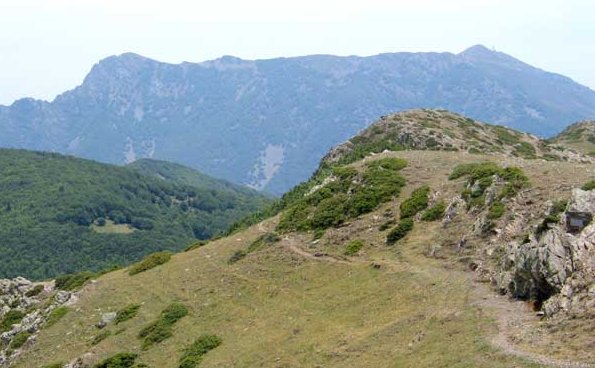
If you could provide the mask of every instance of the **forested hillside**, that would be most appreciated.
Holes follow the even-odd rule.
[[[157,250],[178,250],[199,239],[206,239],[226,229],[231,223],[268,203],[268,199],[249,190],[238,189],[224,182],[218,190],[215,178],[205,178],[205,185],[176,183],[130,169],[55,154],[3,149],[0,153],[0,260],[0,278],[20,275],[38,279],[81,270],[97,270],[128,263]]]

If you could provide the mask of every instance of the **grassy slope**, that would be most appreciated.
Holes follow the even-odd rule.
[[[400,201],[419,185],[428,184],[445,196],[459,192],[461,183],[445,181],[455,164],[485,159],[481,156],[442,152],[402,152],[379,155],[396,155],[407,159],[410,165],[402,171],[409,183],[399,198],[341,228],[329,230],[318,245],[310,244],[311,235],[290,233],[278,244],[251,254],[245,259],[229,266],[226,262],[232,253],[247,246],[259,235],[274,228],[276,218],[190,252],[176,255],[170,263],[133,277],[122,271],[109,273],[87,288],[69,314],[64,319],[41,333],[36,344],[16,367],[37,367],[44,363],[69,360],[88,352],[94,360],[122,351],[139,351],[140,343],[135,334],[172,301],[181,301],[190,307],[190,314],[175,326],[174,336],[157,347],[141,353],[141,360],[153,367],[175,367],[182,348],[203,333],[215,333],[223,337],[223,345],[208,354],[200,367],[248,367],[255,366],[278,367],[328,366],[337,367],[530,367],[537,365],[494,349],[489,342],[497,331],[492,309],[479,303],[491,296],[480,293],[454,253],[440,260],[425,257],[428,248],[451,234],[442,232],[437,224],[419,224],[409,236],[392,248],[384,246],[385,234],[377,230],[385,210],[397,208]],[[579,185],[594,174],[592,166],[511,158],[506,163],[522,166],[543,198],[554,198],[568,191],[559,185]],[[565,331],[526,339],[523,331],[534,332],[543,327],[537,319],[529,326],[509,327],[520,347],[566,359],[594,359],[579,340],[568,341]],[[139,316],[121,325],[126,331],[109,337],[94,348],[88,342],[99,331],[93,326],[104,312],[117,310],[131,303],[143,303]],[[355,237],[366,242],[362,255],[350,258],[341,258],[345,243]],[[291,251],[290,246],[298,247],[305,252],[319,251],[335,255],[342,262],[330,262],[314,257],[306,258]],[[380,270],[369,267],[372,262],[380,264]]]
[[[595,121],[588,122],[582,122],[571,125],[558,135],[551,140],[553,143],[562,144],[585,154],[595,157]]]
[[[199,238],[207,238],[225,229],[232,223],[248,213],[260,208],[267,202],[264,198],[249,191],[244,193],[214,189],[212,183],[207,190],[200,187],[167,182],[160,179],[143,175],[130,169],[54,154],[2,149],[0,153],[0,260],[0,277],[23,276],[36,279],[87,269],[95,270],[132,261],[148,253],[162,249],[178,250]],[[96,232],[91,225],[100,218],[108,219],[107,226]],[[110,219],[123,224],[113,227]]]

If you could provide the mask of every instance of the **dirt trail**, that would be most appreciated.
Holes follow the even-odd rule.
[[[352,263],[334,256],[323,253],[311,253],[306,251],[302,249],[297,245],[298,241],[296,239],[289,237],[284,237],[282,240],[282,246],[294,253],[303,257],[306,258],[318,261],[322,261],[326,262],[344,264],[352,264]]]
[[[499,295],[492,290],[486,285],[472,281],[469,281],[475,284],[472,292],[473,304],[490,312],[495,318],[498,329],[498,333],[493,336],[490,341],[492,345],[508,354],[524,358],[536,363],[552,367],[567,368],[595,368],[595,364],[571,362],[553,359],[547,356],[523,350],[514,344],[511,340],[515,334],[517,334],[528,328],[533,328],[536,322],[535,312],[531,311],[524,302],[512,300],[506,296]]]
[[[472,305],[476,305],[489,313],[496,321],[498,333],[490,338],[490,343],[496,348],[510,355],[516,356],[546,366],[560,368],[595,368],[595,364],[561,361],[539,354],[524,350],[514,344],[511,339],[514,335],[534,326],[537,318],[524,302],[512,300],[506,296],[498,295],[485,284],[474,281],[474,273],[467,273],[470,286],[470,293]],[[331,255],[320,253],[311,253],[299,247],[300,240],[287,236],[282,239],[282,246],[288,250],[302,257],[318,261],[354,265],[374,262],[371,260],[350,262]],[[385,261],[381,262],[386,265]]]

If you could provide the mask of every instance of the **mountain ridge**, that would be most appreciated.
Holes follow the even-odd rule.
[[[595,116],[595,92],[564,77],[535,68],[504,54],[476,46],[459,53],[385,53],[367,57],[320,55],[259,60],[244,60],[229,56],[200,63],[167,64],[130,53],[109,57],[96,64],[81,85],[56,97],[52,102],[24,99],[0,108],[0,146],[55,151],[111,163],[124,163],[145,157],[177,162],[213,176],[265,190],[279,195],[306,177],[316,168],[318,156],[357,133],[377,117],[391,112],[423,107],[448,109],[476,119],[548,136],[561,131],[567,124]]]

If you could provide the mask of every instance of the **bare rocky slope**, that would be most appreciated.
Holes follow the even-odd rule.
[[[107,273],[76,292],[62,319],[37,331],[17,350],[3,356],[15,367],[106,367],[117,361],[126,367],[207,367],[240,366],[291,367],[436,367],[594,367],[595,253],[595,182],[595,166],[589,157],[523,133],[487,125],[445,111],[417,110],[384,117],[354,138],[330,151],[313,177],[283,196],[281,213],[222,239],[173,256],[169,262],[156,262],[157,257],[125,270]],[[18,303],[8,308],[27,311]]]

